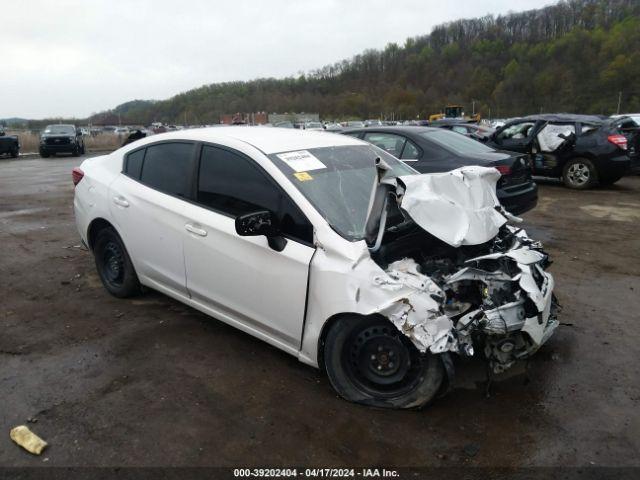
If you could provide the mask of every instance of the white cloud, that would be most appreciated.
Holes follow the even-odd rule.
[[[3,52],[0,58],[0,118],[15,116],[38,118],[49,116],[86,116],[132,99],[165,98],[198,86],[214,82],[293,75],[350,57],[368,48],[381,48],[390,42],[403,43],[407,37],[429,33],[433,25],[452,20],[506,12],[515,6],[512,0],[459,0],[455,3],[436,0],[217,0],[90,0],[22,0],[2,5],[2,36]],[[542,7],[540,0],[519,0],[516,6],[520,10]]]

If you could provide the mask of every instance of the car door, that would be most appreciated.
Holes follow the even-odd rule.
[[[186,210],[187,221],[184,225],[184,250],[188,290],[193,300],[241,324],[297,349],[301,343],[305,310],[309,265],[314,252],[312,226],[292,201],[267,173],[252,159],[234,150],[218,146],[203,145],[199,161],[195,204],[190,204]],[[287,243],[281,252],[269,247],[266,236],[239,236],[235,229],[235,217],[260,210],[269,210],[277,216]]]
[[[123,240],[139,276],[158,287],[163,287],[186,296],[186,278],[183,254],[183,243],[186,201],[192,188],[193,167],[195,160],[195,145],[191,142],[160,142],[132,152],[126,156],[123,173],[110,185],[110,208],[117,229]]]
[[[522,121],[507,125],[500,130],[496,132],[490,143],[496,148],[500,149],[522,153],[530,153],[533,139],[536,129],[536,121]]]

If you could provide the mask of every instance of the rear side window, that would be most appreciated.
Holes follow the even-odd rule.
[[[404,160],[416,160],[420,158],[420,152],[418,148],[414,143],[409,140],[407,141],[402,152],[401,159]]]
[[[396,134],[386,133],[365,133],[364,139],[389,153],[399,159],[403,150],[406,140],[404,137]]]
[[[127,157],[125,168],[125,174],[139,181],[143,162],[145,153],[145,149],[141,149],[132,153],[130,153]]]
[[[277,215],[283,234],[312,244],[313,230],[311,225],[293,202],[250,160],[240,155],[224,149],[208,146],[203,146],[198,177],[197,199],[198,203],[233,217],[261,210],[268,210]]]
[[[189,197],[192,167],[193,143],[164,143],[147,147],[143,163],[140,181],[150,187],[169,194],[184,197]]]

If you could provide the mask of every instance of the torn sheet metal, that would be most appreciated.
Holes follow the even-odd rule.
[[[400,206],[419,226],[434,236],[452,246],[475,245],[487,242],[496,236],[501,226],[507,222],[506,218],[496,210],[500,205],[496,193],[496,184],[501,174],[493,168],[470,166],[443,173],[406,176],[397,177],[404,187]]]
[[[510,249],[469,259],[461,269],[445,277],[443,285],[438,285],[433,279],[421,273],[419,264],[410,258],[390,263],[384,274],[375,275],[372,282],[381,289],[392,291],[402,290],[408,294],[380,309],[379,313],[385,316],[423,352],[442,353],[449,351],[473,356],[473,332],[485,334],[485,352],[495,372],[503,371],[517,360],[533,353],[548,339],[558,324],[552,312],[554,278],[542,269],[547,257],[542,251],[534,250],[539,244],[530,240],[522,230],[507,226],[508,235],[513,240]],[[474,290],[483,301],[473,306],[464,296]],[[533,306],[527,307],[527,301]]]
[[[458,348],[454,334],[453,321],[442,312],[442,306],[446,297],[444,291],[428,277],[419,272],[417,263],[411,259],[404,259],[390,264],[385,275],[379,275],[373,278],[373,283],[383,289],[396,290],[406,287],[411,289],[412,293],[380,310],[381,314],[385,316],[404,334],[411,339],[415,346],[422,352],[429,350],[433,353],[441,353],[452,350],[457,352]]]
[[[554,124],[548,124],[538,133],[537,138],[540,149],[543,152],[552,152],[558,149],[566,140],[559,135],[569,136],[575,133],[575,125],[570,125],[566,124],[562,125]]]

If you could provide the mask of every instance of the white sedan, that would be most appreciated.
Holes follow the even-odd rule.
[[[406,408],[423,406],[435,397],[453,372],[452,355],[474,355],[474,342],[482,340],[482,354],[497,373],[535,352],[557,327],[553,277],[545,269],[549,261],[540,244],[528,238],[523,230],[507,223],[516,220],[501,208],[495,195],[496,169],[468,167],[441,174],[421,175],[377,147],[348,136],[298,130],[245,127],[222,127],[178,131],[142,139],[108,155],[87,159],[74,171],[76,224],[82,239],[94,254],[97,271],[107,291],[120,298],[139,294],[141,285],[155,289],[284,350],[307,364],[324,369],[337,392],[347,400],[384,407]]]

